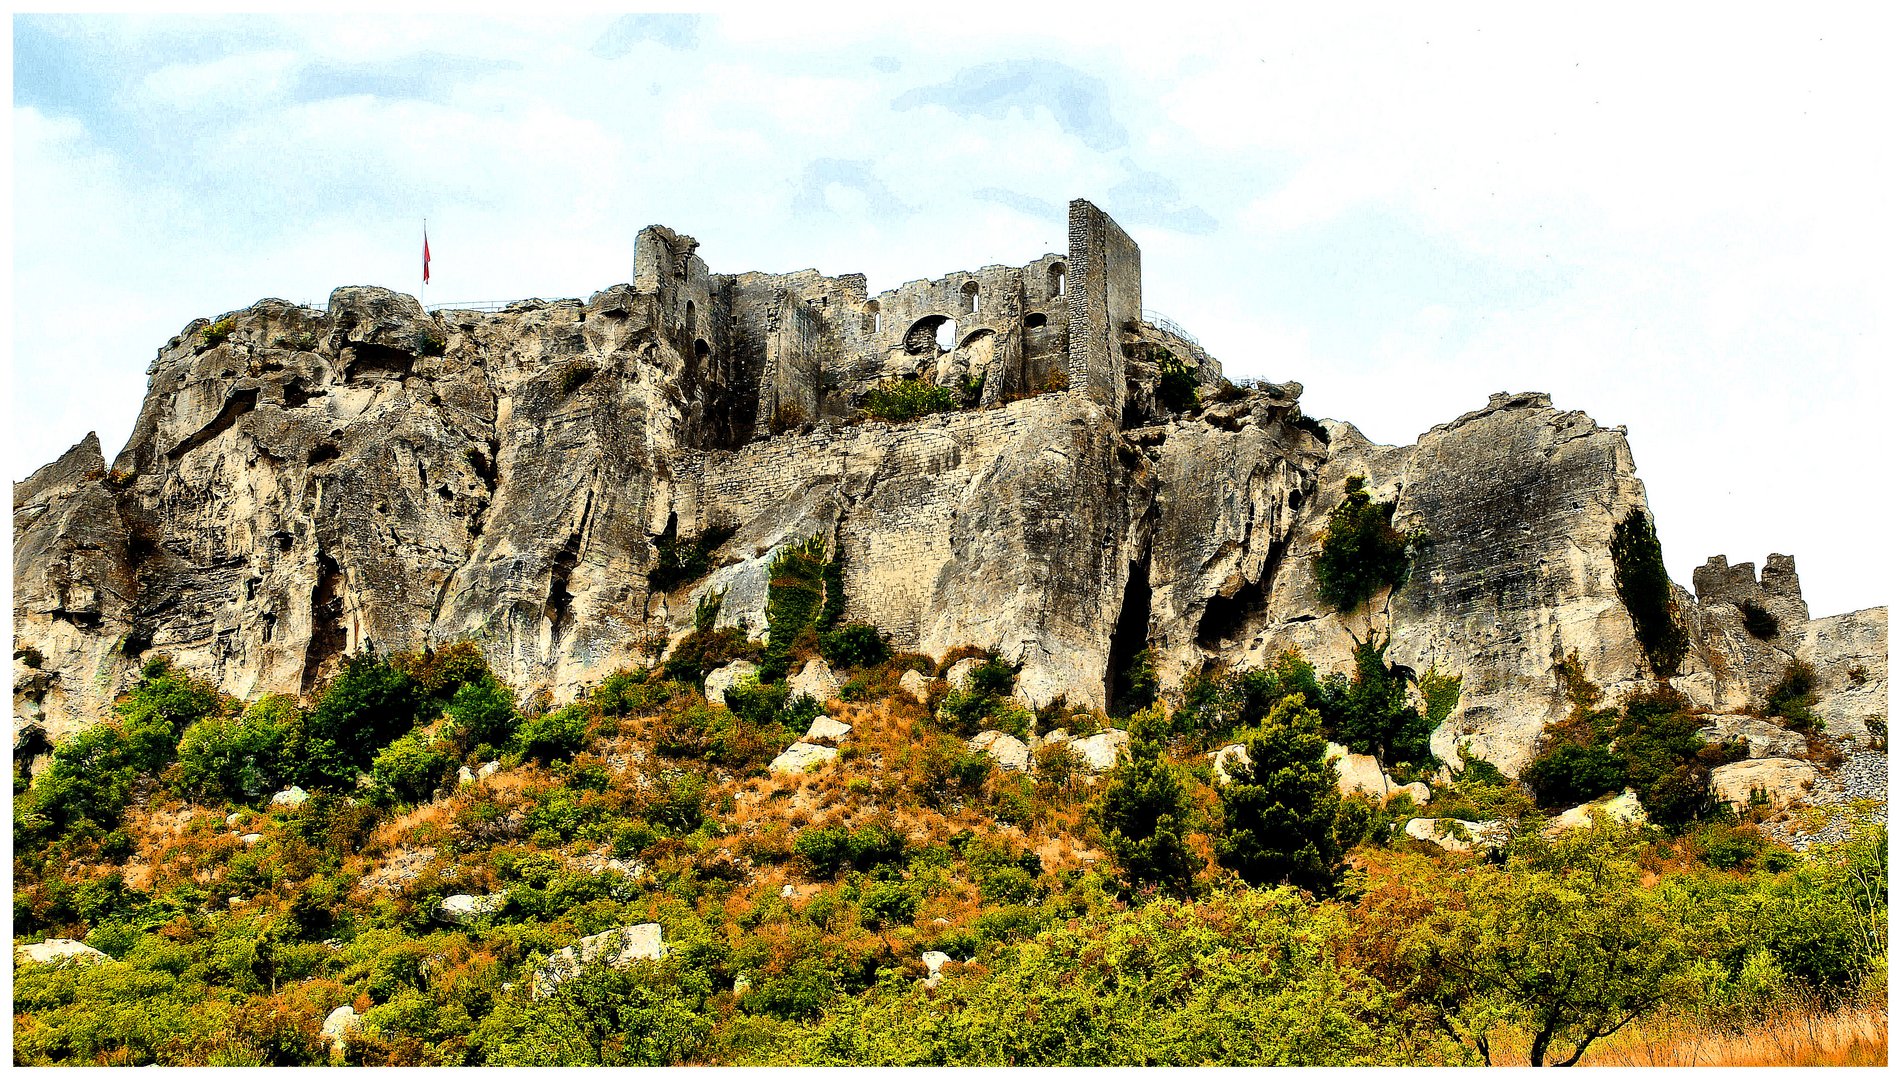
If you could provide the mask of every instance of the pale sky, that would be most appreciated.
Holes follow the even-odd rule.
[[[1607,426],[1626,425],[1673,576],[1683,583],[1710,553],[1759,564],[1769,551],[1793,553],[1816,615],[1887,603],[1890,586],[1895,307],[1896,81],[1880,11],[1580,6],[1571,20],[1504,7],[1333,17],[1307,5],[1234,19],[1150,4],[1145,15],[968,6],[915,19],[831,14],[807,4],[713,16],[536,13],[530,16],[16,16],[13,26],[14,269],[9,473],[20,479],[96,428],[110,458],[128,438],[154,353],[187,323],[274,296],[320,304],[338,284],[417,289],[422,218],[435,256],[428,302],[583,296],[627,278],[633,233],[655,222],[695,235],[713,270],[865,272],[872,288],[1064,250],[1066,200],[1083,195],[1112,214],[1143,247],[1145,304],[1191,330],[1236,375],[1303,382],[1308,414],[1350,420],[1377,442],[1402,443],[1506,390],[1541,390]]]

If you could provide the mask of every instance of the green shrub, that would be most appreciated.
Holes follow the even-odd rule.
[[[1586,745],[1564,742],[1552,746],[1538,754],[1521,772],[1520,779],[1533,793],[1542,807],[1559,808],[1581,804],[1622,789],[1627,781],[1626,765],[1606,744],[1596,743]]]
[[[703,975],[689,972],[676,960],[641,962],[617,969],[604,959],[588,965],[578,976],[564,981],[546,998],[526,1000],[503,998],[475,1030],[473,1041],[480,1063],[493,1066],[672,1066],[694,1059],[714,1021],[702,1005],[710,988]]]
[[[1345,498],[1331,514],[1315,567],[1321,600],[1345,613],[1356,609],[1382,588],[1399,589],[1406,580],[1410,567],[1412,547],[1418,540],[1400,533],[1392,525],[1395,503],[1373,503],[1364,488],[1364,477],[1347,477]]]
[[[833,630],[822,632],[819,638],[820,654],[835,668],[864,668],[883,662],[890,654],[888,639],[874,626],[863,623],[850,623]]]
[[[512,692],[495,677],[485,672],[480,679],[466,683],[456,689],[445,710],[454,722],[457,739],[466,749],[482,746],[499,747],[509,744],[519,719]]]
[[[1383,763],[1409,762],[1428,766],[1432,760],[1429,742],[1433,726],[1429,718],[1407,703],[1406,687],[1401,675],[1384,661],[1390,639],[1371,635],[1364,641],[1356,641],[1354,653],[1355,670],[1352,679],[1315,703],[1334,713],[1329,729],[1352,752],[1373,754]],[[1451,690],[1456,701],[1457,680]]]
[[[215,347],[227,341],[235,330],[235,316],[227,316],[210,323],[201,331],[203,343],[205,348]]]
[[[903,862],[906,851],[906,842],[903,834],[887,826],[872,824],[853,829],[842,826],[811,827],[799,832],[792,849],[815,877],[833,877],[848,867],[862,872]]]
[[[665,529],[654,541],[657,562],[648,574],[649,587],[655,591],[668,592],[682,585],[698,581],[710,572],[710,555],[737,533],[737,527],[730,525],[712,525],[691,540],[681,541],[677,535],[677,518],[670,517]]]
[[[305,778],[310,786],[336,786],[348,783],[369,763],[377,751],[432,717],[438,705],[421,682],[371,650],[347,658],[343,670],[332,679],[306,721]]]
[[[1679,622],[1671,584],[1664,565],[1660,544],[1646,512],[1637,509],[1614,529],[1611,548],[1617,591],[1632,619],[1637,639],[1658,677],[1676,676],[1689,647],[1688,635]]]
[[[1816,700],[1815,688],[1816,678],[1815,670],[1808,662],[1798,659],[1793,661],[1783,675],[1767,694],[1764,711],[1767,715],[1784,718],[1792,729],[1805,731],[1817,728],[1818,722],[1813,710]]]
[[[587,746],[589,739],[590,716],[585,706],[577,703],[555,711],[525,720],[518,728],[516,738],[523,757],[546,764],[570,757]]]
[[[179,744],[178,789],[192,798],[253,803],[289,783],[300,771],[299,750],[302,739],[303,716],[294,699],[285,695],[270,695],[258,700],[236,717],[213,716],[200,720],[187,729]]]
[[[382,805],[414,805],[430,801],[456,762],[439,744],[413,733],[397,739],[375,756],[370,769],[372,798]]]
[[[906,925],[915,919],[922,898],[917,887],[909,883],[893,881],[873,881],[864,888],[860,901],[869,927],[884,928]]]
[[[1199,381],[1195,373],[1182,361],[1171,355],[1159,361],[1156,389],[1157,399],[1167,410],[1179,412],[1194,408],[1199,403]]]
[[[753,661],[760,658],[760,649],[737,627],[716,628],[715,624],[723,604],[724,592],[709,592],[696,602],[693,630],[676,643],[661,667],[666,678],[701,688],[707,673],[735,660]]]
[[[882,382],[866,394],[859,407],[867,416],[893,422],[899,422],[934,413],[954,410],[958,405],[957,397],[950,389],[917,379],[901,379]]]

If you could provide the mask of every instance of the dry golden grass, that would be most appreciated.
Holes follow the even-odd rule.
[[[1729,1030],[1686,1016],[1660,1016],[1642,1020],[1590,1046],[1579,1064],[1587,1066],[1632,1067],[1803,1067],[1826,1066],[1883,1067],[1887,1064],[1888,1017],[1883,1000],[1831,1011],[1793,1004],[1742,1030]],[[1504,1038],[1493,1041],[1493,1061],[1498,1066],[1527,1065],[1526,1038]]]

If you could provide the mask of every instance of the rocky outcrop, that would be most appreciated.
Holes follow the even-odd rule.
[[[1033,764],[1030,748],[1022,741],[1004,732],[992,730],[981,732],[967,743],[969,750],[985,754],[993,760],[999,768],[1009,771],[1025,772],[1030,770]]]
[[[657,960],[667,955],[659,923],[647,923],[612,930],[582,938],[575,945],[567,946],[551,955],[533,974],[532,995],[537,998],[548,996],[561,983],[579,974],[586,965],[598,961],[619,968],[640,960]]]
[[[1348,424],[1304,417],[1297,382],[1221,389],[1207,360],[1201,406],[1170,413],[1147,387],[1104,383],[1121,361],[1092,352],[1086,389],[984,393],[981,405],[896,424],[858,420],[784,353],[766,373],[739,339],[695,337],[690,324],[787,335],[784,311],[820,307],[788,277],[767,307],[721,312],[720,288],[760,285],[707,274],[688,237],[649,230],[651,274],[583,300],[521,302],[496,313],[422,311],[413,298],[377,288],[338,288],[322,311],[272,300],[185,329],[159,352],[135,432],[109,469],[93,437],[15,487],[15,745],[57,741],[104,716],[145,652],[162,652],[236,696],[316,691],[348,652],[478,640],[498,673],[525,693],[573,694],[622,664],[653,662],[691,629],[699,605],[719,597],[718,622],[763,635],[770,561],[788,545],[819,537],[842,568],[846,619],[875,624],[903,650],[990,649],[1017,666],[1021,702],[1109,705],[1119,679],[1146,648],[1166,693],[1203,671],[1263,664],[1296,647],[1324,673],[1346,669],[1356,640],[1390,635],[1389,659],[1410,671],[1462,675],[1461,699],[1431,743],[1449,761],[1461,746],[1514,774],[1568,707],[1553,669],[1574,652],[1586,675],[1616,696],[1667,675],[1708,715],[1753,708],[1797,658],[1814,665],[1826,731],[1870,744],[1886,698],[1886,610],[1809,620],[1791,559],[1772,555],[1759,582],[1751,566],[1712,562],[1674,602],[1691,648],[1676,672],[1653,671],[1618,591],[1610,537],[1647,505],[1624,434],[1534,393],[1505,394],[1402,447],[1373,445]],[[1350,477],[1395,506],[1394,525],[1420,538],[1409,581],[1350,613],[1322,604],[1313,562]],[[908,363],[909,336],[887,355],[855,329],[852,386],[875,385],[886,360]],[[664,549],[716,535],[700,579],[660,571]],[[806,422],[761,422],[761,378],[785,401],[821,396]],[[993,328],[992,353],[1025,371],[1056,360]],[[803,693],[834,698],[838,681],[820,660],[793,676]],[[1094,769],[1113,767],[1116,732],[1073,744]],[[858,284],[828,278],[827,302],[869,303]],[[780,763],[803,770],[832,748],[800,743]],[[713,701],[749,666],[732,664],[706,680]],[[1775,617],[1774,632],[1745,619],[1747,601]],[[930,692],[921,674],[903,685],[919,701]],[[683,323],[684,288],[701,312]],[[1118,340],[1155,347],[1146,330]]]
[[[1725,764],[1711,770],[1711,783],[1718,797],[1741,810],[1759,802],[1774,808],[1786,807],[1802,800],[1814,786],[1820,775],[1816,767],[1809,762],[1786,758],[1763,758]]]
[[[839,750],[833,747],[804,742],[796,742],[770,762],[770,771],[776,774],[804,774],[838,758]]]

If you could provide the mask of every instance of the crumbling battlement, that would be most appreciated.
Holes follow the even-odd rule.
[[[1744,603],[1752,603],[1780,617],[1793,616],[1793,622],[1806,622],[1810,618],[1792,556],[1772,553],[1766,559],[1759,583],[1752,561],[1729,566],[1726,556],[1714,555],[1693,571],[1692,584],[1698,603],[1706,607],[1721,602],[1741,607]]]
[[[912,282],[869,296],[863,274],[828,276],[818,272],[713,274],[695,253],[698,241],[662,226],[649,226],[637,239],[633,289],[650,303],[652,326],[700,371],[723,404],[718,413],[741,418],[724,442],[731,445],[813,423],[847,421],[870,391],[889,379],[919,379],[974,396],[982,406],[1045,392],[1066,390],[1083,394],[1118,418],[1127,396],[1123,333],[1142,323],[1140,249],[1105,212],[1079,198],[1069,208],[1069,252],[1046,255],[1020,266],[995,265]]]

